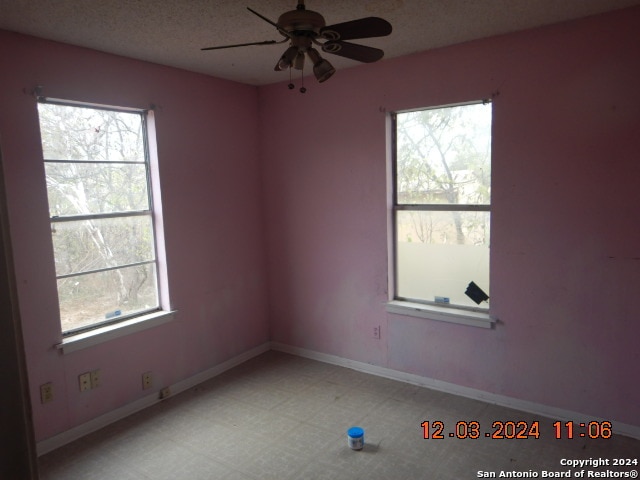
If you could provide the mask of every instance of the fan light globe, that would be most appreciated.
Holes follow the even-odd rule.
[[[313,71],[315,76],[320,84],[328,79],[335,73],[335,69],[328,61],[323,59],[319,64],[314,65]]]
[[[303,70],[305,61],[305,57],[304,52],[300,51],[295,58],[295,59],[293,63],[293,67],[298,70]]]
[[[291,66],[293,61],[298,54],[298,48],[291,45],[284,53],[280,59],[274,70],[278,71],[285,70]]]
[[[336,71],[334,67],[326,60],[321,57],[316,49],[310,48],[307,53],[314,66],[313,69],[314,74],[319,83],[323,82],[330,78]]]

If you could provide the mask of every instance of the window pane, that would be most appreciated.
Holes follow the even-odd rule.
[[[150,195],[145,116],[144,112],[121,109],[110,110],[84,105],[40,102],[38,106],[52,233],[62,327],[63,333],[83,327],[97,325],[143,311],[158,309],[159,304],[155,260],[155,244]]]
[[[398,211],[397,216],[397,296],[410,299],[434,301],[436,296],[449,298],[452,304],[478,307],[464,292],[468,284],[473,281],[489,295],[489,212],[468,212]]]
[[[74,106],[38,103],[43,153],[45,160],[115,161],[145,161],[144,148],[144,132],[141,113],[102,110]]]
[[[96,219],[66,222],[56,222],[52,224],[52,234],[57,276],[66,275],[145,261],[155,260],[152,221],[150,215],[129,217]]]
[[[49,163],[45,164],[50,217],[59,216],[79,215],[149,210],[149,203],[145,164],[112,164],[98,163],[94,164],[76,163]]]
[[[396,188],[398,204],[490,204],[491,146],[491,105],[477,104],[426,110],[397,114]]]
[[[158,300],[155,268],[154,263],[97,273],[65,278],[58,280],[58,288],[62,330],[66,331],[90,325],[118,317],[158,307]]]

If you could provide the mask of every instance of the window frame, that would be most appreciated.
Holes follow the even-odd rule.
[[[149,117],[152,112],[148,109],[113,106],[38,96],[37,100],[38,104],[57,105],[78,108],[135,114],[140,115],[144,161],[75,160],[72,162],[84,164],[144,165],[147,203],[147,209],[118,212],[95,213],[74,215],[50,215],[49,222],[52,229],[59,223],[88,220],[139,217],[148,217],[151,225],[152,243],[152,259],[74,273],[56,275],[56,284],[59,279],[75,277],[142,265],[153,265],[157,303],[155,307],[148,308],[129,313],[115,315],[93,323],[66,330],[59,323],[63,342],[56,346],[64,351],[73,351],[133,332],[143,330],[169,321],[175,312],[165,309],[162,305],[168,305],[168,299],[164,297],[167,292],[165,274],[161,271],[160,263],[164,261],[164,252],[159,242],[163,232],[158,231],[156,206],[159,199],[154,198],[155,182],[157,178],[152,169],[150,137],[156,138],[149,130]],[[46,159],[43,150],[43,165],[50,163],[69,163],[70,160]]]
[[[493,204],[447,204],[421,203],[407,204],[398,202],[398,164],[397,160],[398,148],[398,115],[406,113],[493,103],[490,99],[485,99],[468,102],[394,111],[389,113],[390,147],[390,223],[389,234],[391,238],[391,248],[389,259],[391,266],[392,275],[390,279],[389,298],[386,309],[390,313],[405,315],[492,329],[496,321],[490,314],[490,305],[486,307],[442,303],[425,299],[405,297],[398,295],[399,264],[398,259],[398,212],[406,211],[455,212],[487,212],[491,214]],[[492,123],[491,131],[493,139],[493,106],[490,104]]]

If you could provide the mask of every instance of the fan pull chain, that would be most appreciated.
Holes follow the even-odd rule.
[[[304,86],[304,63],[302,64],[301,75],[301,84],[300,93],[306,93],[306,89]]]
[[[295,88],[295,86],[292,82],[292,68],[290,65],[289,70],[289,79],[290,83],[288,84],[288,88],[291,90]]]
[[[300,93],[306,93],[307,89],[304,86],[304,65],[301,71],[301,85],[300,90],[299,88]],[[289,67],[289,80],[288,89],[292,90],[296,87],[295,86],[292,80],[292,67]]]

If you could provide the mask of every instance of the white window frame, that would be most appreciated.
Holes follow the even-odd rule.
[[[93,219],[124,218],[134,216],[149,216],[152,225],[154,253],[153,259],[132,264],[117,265],[119,268],[144,264],[153,264],[154,266],[158,303],[156,307],[116,316],[84,326],[63,331],[61,326],[62,341],[56,347],[66,353],[72,352],[116,338],[163,324],[173,319],[175,312],[169,307],[168,288],[162,223],[160,203],[159,180],[157,169],[157,157],[153,111],[146,109],[118,107],[43,97],[37,97],[39,103],[136,114],[140,115],[143,130],[144,160],[149,208],[139,211],[50,217],[51,226],[63,222]],[[112,270],[115,266],[86,272],[74,274],[56,275],[56,279]],[[43,158],[44,163],[61,161]],[[101,162],[85,161],[82,163],[103,163]]]
[[[388,228],[390,241],[389,268],[392,273],[389,280],[389,288],[390,296],[385,309],[390,313],[489,329],[494,327],[497,320],[490,313],[490,308],[453,305],[420,299],[411,299],[398,296],[396,287],[398,275],[397,214],[401,211],[459,211],[463,212],[476,211],[482,211],[491,212],[491,204],[398,204],[397,185],[397,115],[407,112],[491,103],[487,100],[477,101],[393,112],[389,114],[389,137],[390,148],[389,152],[390,164],[389,173],[390,215]]]

